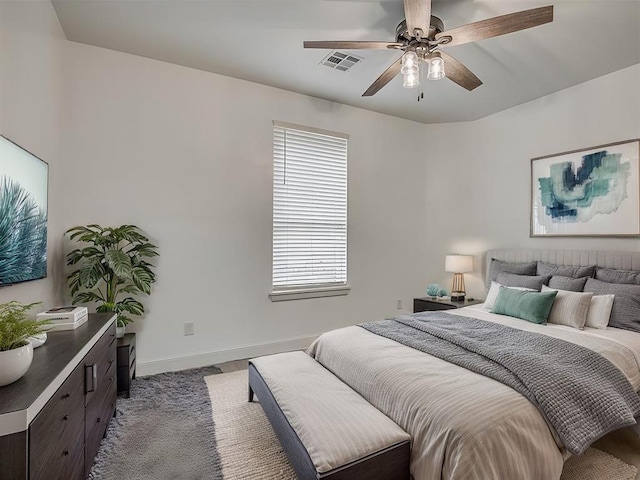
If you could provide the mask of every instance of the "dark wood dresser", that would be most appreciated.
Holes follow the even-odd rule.
[[[90,314],[87,322],[74,330],[50,332],[46,344],[34,350],[33,362],[27,374],[15,383],[0,388],[0,480],[85,479],[91,467],[108,423],[115,413],[116,399],[116,360],[115,315],[110,314]]]

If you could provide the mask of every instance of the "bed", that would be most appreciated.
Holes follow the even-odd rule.
[[[557,434],[537,408],[521,394],[500,382],[379,335],[357,325],[329,332],[319,337],[308,350],[309,354],[412,436],[411,473],[415,480],[489,478],[559,479],[565,459],[570,455]],[[443,314],[475,318],[482,321],[557,338],[595,351],[619,369],[636,392],[640,389],[640,333],[611,327],[604,329],[586,328],[582,330],[563,325],[540,325],[507,316],[494,314],[480,305]],[[555,265],[576,266],[596,265],[604,268],[623,270],[640,270],[640,253],[630,252],[570,251],[554,250],[498,250],[487,252],[487,261],[524,262],[540,261]]]

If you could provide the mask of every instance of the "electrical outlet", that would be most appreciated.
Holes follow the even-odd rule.
[[[403,309],[403,304],[401,299],[398,299],[397,302],[397,309]]]
[[[184,334],[185,336],[194,335],[195,327],[195,326],[194,322],[185,322],[184,325]]]

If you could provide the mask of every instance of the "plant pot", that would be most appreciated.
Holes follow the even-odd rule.
[[[117,326],[116,329],[116,337],[119,338],[123,338],[126,332],[126,327],[124,326]]]
[[[0,386],[4,386],[13,383],[22,377],[28,371],[33,359],[33,347],[31,343],[27,343],[25,346],[6,351],[0,351]]]

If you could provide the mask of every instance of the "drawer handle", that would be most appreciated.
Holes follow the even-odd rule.
[[[101,418],[99,416],[97,419],[97,423],[100,423],[101,422]]]
[[[69,398],[70,396],[70,394],[68,393],[64,394],[63,394],[61,398],[64,399]]]
[[[98,373],[97,364],[90,365],[85,365],[85,392],[88,393],[95,391],[97,387],[97,379]]]
[[[68,420],[69,419],[69,415],[65,415],[63,418],[63,420]]]
[[[69,455],[69,451],[65,449],[63,452],[64,455],[67,456]]]

